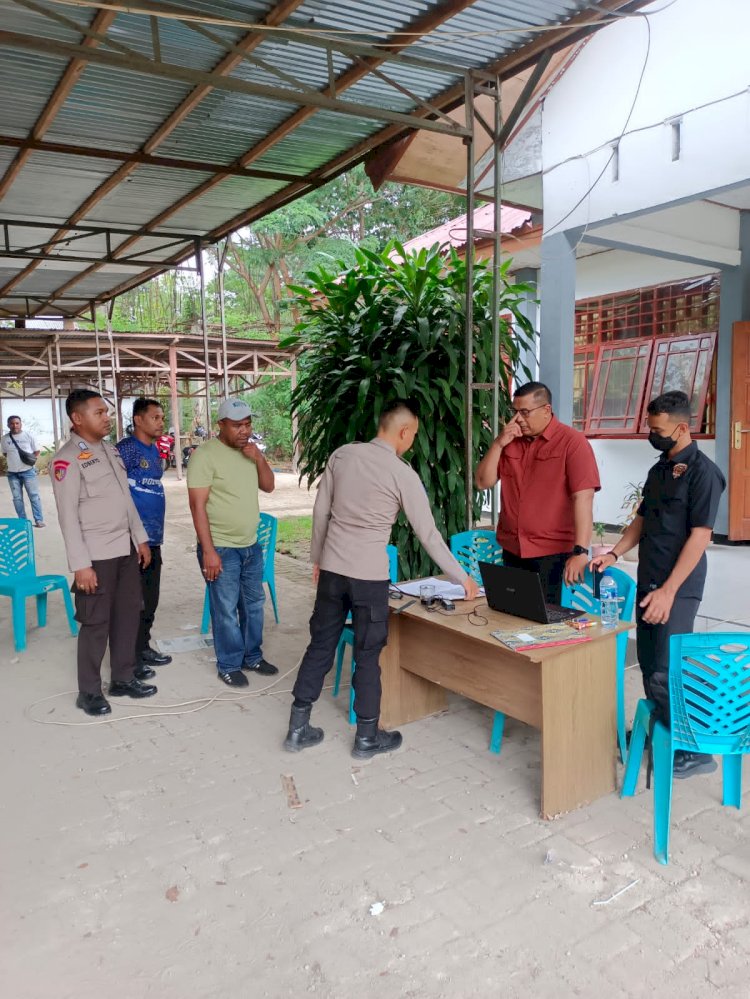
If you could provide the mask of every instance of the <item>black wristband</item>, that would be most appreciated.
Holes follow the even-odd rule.
[[[588,556],[589,552],[589,549],[583,546],[579,545],[574,545],[572,552],[573,555],[584,555]]]

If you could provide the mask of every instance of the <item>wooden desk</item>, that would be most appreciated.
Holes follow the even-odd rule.
[[[425,717],[447,708],[446,689],[525,722],[541,731],[541,817],[552,818],[615,790],[616,771],[616,635],[633,625],[623,624],[609,630],[598,626],[587,630],[589,642],[513,653],[490,635],[491,630],[526,630],[531,622],[489,610],[482,599],[473,603],[488,620],[488,626],[473,626],[466,617],[473,604],[459,601],[455,613],[430,613],[418,603],[398,614],[398,601],[392,601],[388,644],[381,655],[382,684],[381,723],[388,729]]]

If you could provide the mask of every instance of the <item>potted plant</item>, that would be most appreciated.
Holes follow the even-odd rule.
[[[595,522],[593,525],[593,532],[599,543],[592,545],[592,556],[604,554],[611,549],[611,545],[605,544],[604,540],[606,531],[606,524],[599,522]]]
[[[622,526],[623,531],[627,528],[637,513],[639,507],[643,498],[643,492],[644,482],[638,483],[628,482],[626,488],[626,492],[623,498],[621,509],[625,515],[625,520]],[[626,561],[636,562],[638,560],[637,551],[637,547],[628,552],[623,556]]]

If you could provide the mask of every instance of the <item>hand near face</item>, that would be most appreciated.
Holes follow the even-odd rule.
[[[249,441],[242,449],[242,453],[249,459],[257,463],[262,454],[257,445]]]
[[[505,426],[497,439],[497,443],[502,447],[507,446],[513,440],[523,435],[518,422],[518,416],[514,416]]]

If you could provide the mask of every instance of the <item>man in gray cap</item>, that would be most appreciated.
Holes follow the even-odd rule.
[[[239,399],[227,399],[221,403],[218,413],[219,435],[201,444],[192,455],[186,472],[190,507],[198,539],[198,560],[209,590],[209,601],[219,679],[231,687],[247,687],[249,682],[243,670],[267,676],[279,672],[261,654],[265,597],[262,584],[263,558],[257,535],[259,520],[258,489],[271,493],[275,487],[274,474],[261,451],[251,442],[252,416],[249,406]]]

